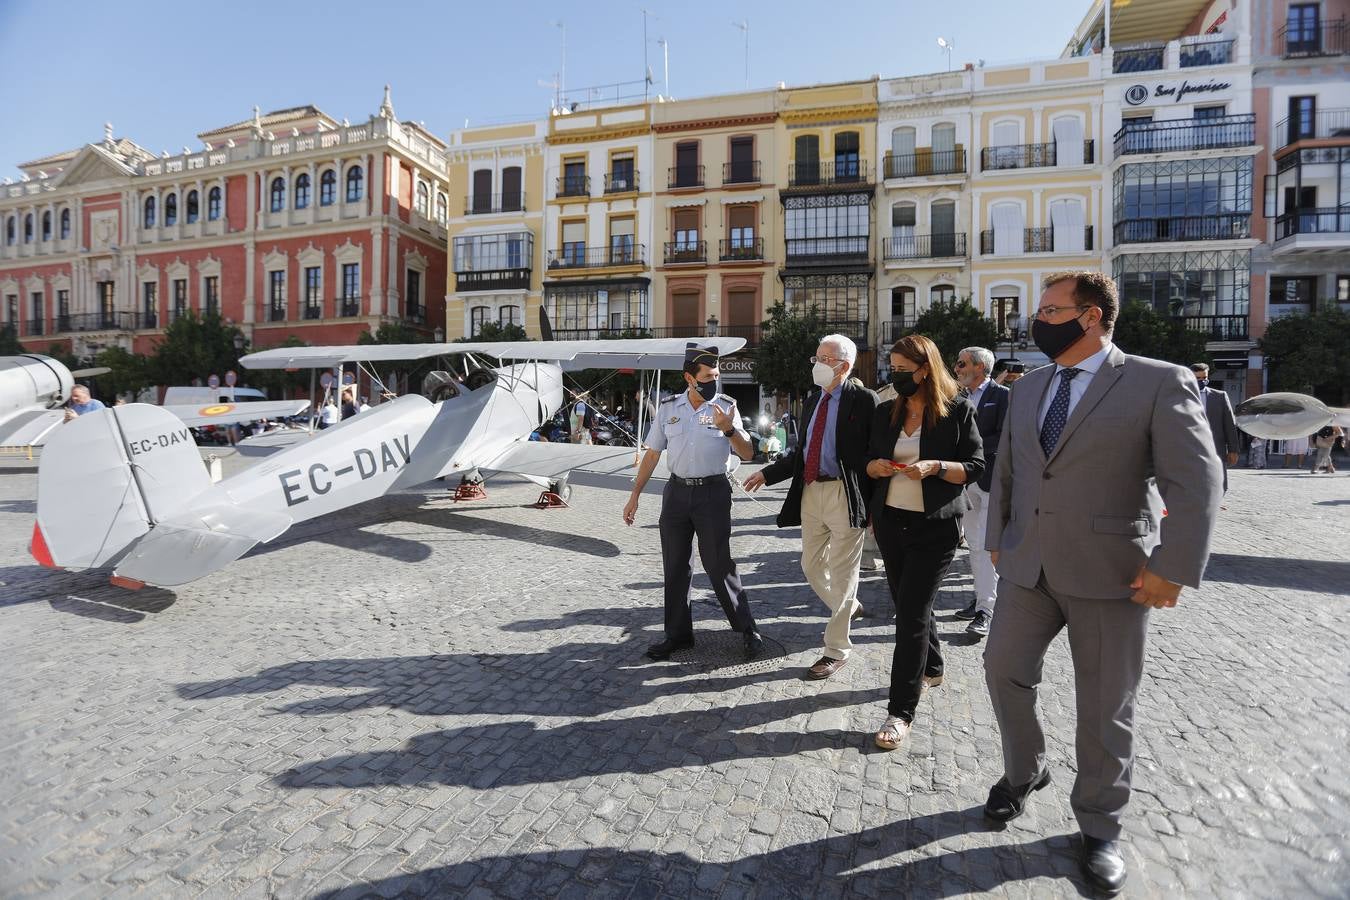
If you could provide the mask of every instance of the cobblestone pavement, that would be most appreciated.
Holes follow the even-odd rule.
[[[798,570],[797,533],[772,526],[781,490],[736,499],[734,545],[762,627],[786,655],[750,666],[726,665],[726,625],[700,574],[696,653],[661,665],[641,658],[661,626],[656,496],[645,499],[636,528],[620,525],[621,491],[578,486],[569,511],[526,510],[537,489],[515,481],[491,484],[488,501],[456,507],[439,495],[395,496],[301,528],[217,574],[176,591],[119,592],[97,576],[40,571],[26,556],[36,476],[22,466],[0,473],[0,759],[0,896],[391,896],[736,897],[947,896],[986,892],[1022,897],[1087,895],[1077,869],[1067,792],[1073,778],[1073,682],[1062,638],[1048,658],[1043,696],[1055,781],[1008,830],[987,829],[979,808],[1002,769],[978,652],[949,613],[964,603],[971,583],[962,553],[939,598],[941,631],[949,647],[946,684],[926,694],[909,744],[891,755],[873,750],[889,668],[889,604],[881,577],[867,577],[858,652],[832,681],[801,679],[817,655],[825,618]],[[1128,896],[1341,896],[1350,892],[1349,734],[1350,477],[1235,471],[1206,586],[1154,618],[1140,713],[1136,795],[1127,820]]]

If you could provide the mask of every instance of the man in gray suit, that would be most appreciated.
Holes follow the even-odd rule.
[[[1134,704],[1142,673],[1149,610],[1176,606],[1183,585],[1199,586],[1221,497],[1221,470],[1194,378],[1183,367],[1122,353],[1110,340],[1119,304],[1112,279],[1096,271],[1052,274],[1047,280],[1031,333],[1037,345],[1055,364],[1029,373],[1012,387],[992,484],[986,540],[999,574],[997,606],[985,654],[986,678],[1002,739],[1005,773],[991,791],[984,815],[1003,823],[1021,814],[1032,792],[1049,784],[1045,740],[1037,709],[1037,689],[1048,644],[1066,627],[1075,675],[1077,776],[1070,799],[1082,833],[1082,868],[1093,886],[1111,895],[1121,890],[1127,872],[1117,844],[1132,779]]]
[[[1217,455],[1224,462],[1223,487],[1225,493],[1228,488],[1227,468],[1237,464],[1240,447],[1240,441],[1232,407],[1226,391],[1209,387],[1209,369],[1207,364],[1197,363],[1190,366],[1198,385]]]

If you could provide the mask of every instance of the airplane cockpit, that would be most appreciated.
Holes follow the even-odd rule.
[[[491,385],[498,376],[492,369],[484,367],[470,369],[461,381],[454,373],[442,370],[434,370],[428,373],[423,380],[421,393],[435,404],[457,397],[463,390],[475,391]]]

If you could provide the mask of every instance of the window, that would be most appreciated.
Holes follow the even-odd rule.
[[[16,240],[16,219],[13,215],[7,219],[6,226],[6,244],[11,246],[15,244]]]
[[[933,257],[944,257],[964,255],[964,246],[958,254],[955,218],[955,202],[950,200],[941,200],[932,202],[930,209],[930,226]]]
[[[342,266],[343,286],[343,299],[348,301],[358,299],[360,294],[360,263],[349,263]]]
[[[29,334],[40,334],[44,333],[44,320],[45,316],[44,305],[44,298],[42,292],[33,292],[31,295],[31,316]]]
[[[673,250],[678,254],[690,253],[696,251],[699,239],[699,219],[700,213],[698,209],[685,208],[672,210],[674,246]]]
[[[186,197],[186,220],[187,224],[193,224],[199,221],[199,193],[195,190],[191,190]]]
[[[7,295],[6,299],[7,313],[7,323],[10,328],[16,332],[19,324],[19,299],[17,295]]]
[[[633,262],[637,260],[634,241],[635,233],[635,220],[629,217],[611,219],[609,223],[610,235],[610,264],[624,264]]]
[[[31,243],[34,238],[34,223],[33,214],[29,213],[24,216],[24,243]]]
[[[912,245],[915,234],[917,206],[911,202],[899,202],[892,205],[891,238],[893,242],[902,243],[908,242]]]
[[[505,211],[518,211],[523,209],[524,195],[522,189],[522,169],[518,166],[507,166],[502,171],[502,189],[501,208]]]
[[[1316,96],[1291,96],[1288,100],[1288,111],[1286,144],[1291,144],[1301,139],[1315,137]]]
[[[899,330],[913,327],[917,317],[917,293],[915,288],[907,286],[892,287],[890,316],[892,333],[887,337],[892,343],[900,337]]]
[[[436,197],[436,221],[445,226],[448,222],[448,201],[445,193],[438,191]]]
[[[1050,249],[1055,252],[1083,252],[1086,247],[1086,221],[1083,203],[1080,199],[1067,198],[1051,201],[1049,208],[1052,226],[1052,241]]]
[[[421,305],[421,272],[414,270],[407,270],[406,275],[405,305],[406,315],[410,318],[420,322],[424,317],[424,311]]]
[[[1270,281],[1270,290],[1269,303],[1274,304],[1296,304],[1307,305],[1313,303],[1317,292],[1317,278],[1313,276],[1287,277],[1282,276],[1273,276]]]
[[[336,171],[332,169],[327,169],[320,175],[320,195],[319,202],[320,206],[331,206],[335,202],[336,196],[336,182],[337,180]]]
[[[489,307],[485,306],[475,306],[470,309],[470,337],[476,336],[481,330],[484,324],[488,321]]]
[[[348,170],[346,178],[346,202],[353,202],[361,200],[363,193],[363,169],[359,166],[353,166]]]
[[[585,221],[569,221],[562,224],[562,255],[564,265],[573,266],[580,266],[585,264],[585,233],[586,225]]]
[[[1318,3],[1289,4],[1287,11],[1286,32],[1286,55],[1314,55],[1320,53],[1321,46],[1319,20],[1320,12]]]
[[[184,279],[175,279],[172,283],[172,290],[174,314],[175,318],[179,318],[186,314],[187,310],[187,281]]]
[[[270,321],[284,321],[286,317],[285,270],[274,270],[269,272],[269,283]]]
[[[143,327],[150,328],[156,327],[157,311],[157,282],[143,282],[142,287],[142,321]]]
[[[103,327],[114,327],[116,323],[115,318],[115,283],[111,281],[101,281],[96,283],[96,292],[98,299],[100,317]]]
[[[70,331],[69,290],[65,289],[57,290],[57,331]]]
[[[309,207],[311,199],[311,181],[310,176],[306,173],[302,173],[296,177],[295,181],[294,196],[294,209],[304,209]]]
[[[993,255],[1021,255],[1024,251],[1024,221],[1023,210],[1017,202],[997,202],[991,206],[990,215],[993,238]]]
[[[1226,106],[1222,104],[1218,105],[1204,106],[1198,106],[1193,111],[1193,119],[1198,120],[1205,120],[1221,118],[1226,115]]]
[[[617,313],[621,324],[619,330],[642,330],[649,327],[648,286],[642,282],[620,281],[601,286],[582,284],[545,285],[544,305],[553,323],[555,334],[565,339],[597,336],[598,331],[611,329]],[[699,329],[692,334],[702,334],[702,323],[698,321]]]
[[[50,211],[44,211],[41,220],[41,239],[45,242],[51,240],[52,234],[52,217]]]
[[[858,193],[805,196],[791,196],[784,198],[786,250],[788,256],[848,255],[854,257],[866,257],[869,251],[870,229],[871,195]]]
[[[1083,121],[1076,116],[1061,116],[1052,120],[1051,128],[1054,139],[1055,157],[1055,164],[1059,166],[1082,166],[1085,161],[1085,147]]]
[[[1336,275],[1336,299],[1338,303],[1345,303],[1350,302],[1350,275]]]
[[[430,193],[428,185],[424,182],[419,181],[416,187],[415,208],[417,213],[425,218],[430,218]]]
[[[533,256],[533,234],[526,232],[455,237],[453,244],[453,271],[457,273],[484,272],[530,268]]]
[[[819,152],[819,135],[800,135],[794,139],[794,161],[792,165],[789,180],[793,184],[818,184],[820,179]]]
[[[830,327],[856,339],[866,337],[865,324],[867,320],[869,273],[864,273],[843,274],[783,276],[784,300],[789,311],[804,312],[813,306],[818,307]]]
[[[271,182],[270,197],[270,211],[275,213],[283,210],[285,206],[286,185],[283,178],[277,177]]]
[[[751,183],[759,180],[754,153],[754,138],[749,136],[731,137],[729,152],[730,158],[727,183]]]
[[[493,207],[492,199],[492,171],[488,169],[478,169],[473,172],[472,181],[472,188],[471,209],[473,213],[479,214],[491,212]]]
[[[155,199],[152,195],[145,199],[143,206],[143,227],[148,229],[155,227],[156,208]]]
[[[321,276],[321,267],[306,267],[304,271],[304,286],[305,304],[304,319],[322,319]]]
[[[207,216],[208,220],[213,221],[218,220],[221,215],[221,207],[222,193],[220,187],[213,187],[208,191],[207,212]]]
[[[695,141],[688,141],[675,144],[675,164],[670,187],[686,187],[699,185],[703,182],[699,172],[699,143]]]
[[[521,306],[508,304],[501,307],[498,312],[498,323],[504,327],[512,326],[521,327],[523,322]]]
[[[204,278],[203,282],[204,304],[204,311],[206,315],[220,316],[219,277],[212,275]]]
[[[1113,181],[1113,196],[1117,243],[1144,241],[1195,240],[1247,237],[1250,233],[1249,219],[1252,207],[1253,162],[1251,157],[1224,157],[1126,165],[1116,171]]]
[[[1000,338],[1009,339],[1016,339],[1009,320],[1018,315],[1020,300],[1020,292],[1012,293],[1006,285],[994,288],[994,293],[991,297],[990,314],[997,328]]]
[[[757,252],[756,231],[757,208],[752,205],[740,205],[727,207],[729,244],[730,254],[723,254],[734,258],[739,257],[753,259],[760,258]]]
[[[937,284],[930,287],[929,296],[929,304],[940,303],[951,303],[955,301],[956,297],[956,290],[954,286],[943,284]]]
[[[583,196],[589,193],[589,189],[586,179],[586,167],[584,158],[580,159],[564,161],[561,191],[562,196]]]
[[[1188,319],[1188,326],[1207,331],[1217,339],[1246,338],[1250,292],[1250,252],[1244,249],[1205,252],[1125,254],[1115,259],[1113,273],[1119,287],[1122,306],[1135,301],[1144,302],[1165,315]]]
[[[839,181],[855,181],[861,179],[860,142],[860,136],[858,132],[849,131],[837,133],[834,137],[835,179]]]
[[[173,226],[177,224],[178,214],[178,208],[177,197],[175,193],[169,193],[164,200],[164,226]]]
[[[610,164],[611,169],[608,189],[613,192],[620,192],[637,190],[637,183],[635,177],[635,162],[632,152],[626,152],[613,155]]]
[[[758,298],[757,291],[751,288],[733,288],[727,290],[724,308],[724,326],[733,329],[750,329],[762,322],[762,318],[758,313]],[[739,333],[732,330],[732,334]],[[745,330],[739,334],[746,334]]]

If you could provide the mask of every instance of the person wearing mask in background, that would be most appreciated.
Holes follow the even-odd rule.
[[[811,361],[813,381],[817,387],[805,400],[806,444],[746,478],[743,485],[749,493],[791,477],[791,485],[777,520],[778,527],[802,527],[802,568],[812,589],[829,610],[822,655],[807,671],[807,679],[825,680],[844,666],[852,649],[850,621],[862,609],[857,599],[860,563],[873,484],[865,469],[877,396],[850,377],[857,357],[856,344],[846,336],[835,334],[822,338]]]
[[[980,476],[985,464],[973,407],[962,397],[934,342],[921,335],[909,335],[898,340],[889,352],[890,379],[899,397],[878,406],[872,424],[867,473],[877,482],[872,495],[872,519],[896,613],[896,634],[886,719],[873,738],[877,746],[888,751],[897,748],[909,733],[922,689],[939,685],[943,679],[943,665],[933,612],[938,587],[956,552],[960,536],[959,520],[968,505],[962,487]]]
[[[96,399],[92,399],[88,386],[77,384],[72,389],[63,418],[64,421],[70,421],[81,415],[107,408],[102,402]]]
[[[1227,468],[1237,464],[1240,446],[1240,438],[1231,404],[1226,391],[1209,387],[1209,369],[1206,363],[1196,363],[1190,367],[1199,387],[1216,452],[1224,466],[1223,485],[1225,493],[1228,488]]]
[[[971,347],[960,351],[956,364],[956,380],[967,392],[967,399],[974,408],[986,465],[977,481],[966,484],[966,494],[971,506],[969,514],[963,517],[974,585],[974,599],[967,607],[955,613],[956,619],[971,620],[966,632],[978,639],[987,636],[994,610],[998,578],[990,555],[984,547],[986,518],[989,505],[990,481],[1007,410],[1009,389],[993,382],[988,374],[994,359],[992,352],[985,348]]]
[[[591,429],[594,419],[594,412],[585,401],[586,394],[581,394],[574,406],[570,415],[570,432],[569,439],[571,443],[589,445],[593,443]]]

